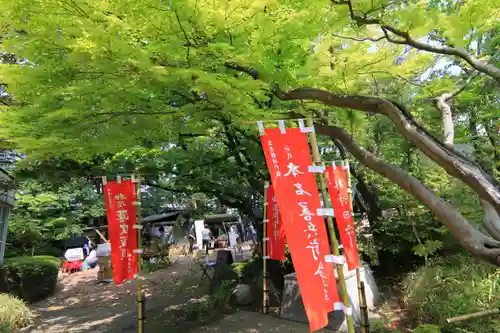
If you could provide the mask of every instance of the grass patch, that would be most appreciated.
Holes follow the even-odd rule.
[[[496,316],[485,317],[452,324],[446,324],[446,319],[451,317],[500,306],[500,270],[467,254],[455,254],[455,255],[434,259],[429,264],[409,274],[403,282],[403,287],[405,302],[412,314],[415,326],[426,324],[435,324],[441,326],[441,333],[500,333],[500,318]]]

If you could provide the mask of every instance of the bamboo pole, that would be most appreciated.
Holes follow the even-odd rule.
[[[356,274],[358,293],[359,306],[360,310],[361,318],[361,333],[369,333],[369,321],[367,320],[368,316],[368,309],[366,303],[366,297],[365,293],[364,284],[361,280],[360,270],[358,267],[356,270]],[[352,191],[351,186],[352,186],[350,170],[350,166],[348,160],[344,161],[347,175],[348,183],[347,187],[349,204],[352,214],[354,213],[352,201],[353,200],[352,195]]]
[[[138,314],[138,333],[144,333],[144,314],[145,310],[143,294],[142,277],[142,254],[138,250],[137,257],[137,292]],[[135,201],[137,218],[136,217],[137,231],[137,245],[138,249],[142,249],[142,218],[141,195],[141,175],[133,175],[133,180],[135,184],[136,192],[136,203]]]
[[[263,223],[263,241],[262,245],[263,265],[263,312],[265,315],[268,311],[269,303],[269,295],[267,273],[267,241],[268,243],[267,236],[267,225],[268,221]],[[264,184],[264,190],[263,201],[264,199],[263,208],[263,221],[266,221],[267,217],[267,204],[268,206],[267,199],[267,190],[270,185],[267,180]]]
[[[345,307],[350,307],[350,301],[344,275],[343,265],[336,265],[337,273],[339,279],[340,289],[342,301]],[[339,248],[332,217],[327,215],[327,226],[328,224],[330,246],[332,251],[335,256],[339,256]],[[310,142],[312,149],[313,161],[315,165],[324,166],[324,164],[321,160],[315,132],[314,131],[310,133]],[[325,208],[331,208],[331,204],[328,198],[328,193],[325,178],[323,173],[319,173],[320,190],[321,192]],[[352,315],[345,313],[345,317],[347,322],[348,333],[355,333],[355,330]],[[313,127],[313,121],[310,117],[307,121],[307,127]]]
[[[361,294],[363,306],[360,306],[361,313],[362,319],[362,328],[363,332],[365,332],[369,333],[370,331],[369,315],[366,297],[365,287],[365,283],[362,281],[360,284],[361,290],[360,294]],[[360,303],[361,305],[361,300]]]
[[[452,323],[470,319],[475,318],[496,314],[500,314],[500,307],[498,308],[489,310],[485,310],[469,314],[454,317],[450,318],[447,319],[447,323]]]

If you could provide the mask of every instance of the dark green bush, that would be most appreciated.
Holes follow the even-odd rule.
[[[60,259],[48,256],[34,256],[32,257],[18,257],[5,259],[4,263],[0,268],[0,292],[8,293],[29,302],[34,302],[42,299],[51,294],[56,289],[58,273],[60,265]]]
[[[486,309],[496,308],[500,303],[500,273],[499,269],[467,254],[462,253],[431,260],[428,266],[422,267],[408,276],[404,282],[404,290],[407,304],[415,320],[415,325],[424,324],[434,324],[441,325],[441,332],[446,333],[466,332],[483,333],[500,333],[500,318],[496,316],[474,319],[453,324],[446,324],[446,319],[452,317]]]

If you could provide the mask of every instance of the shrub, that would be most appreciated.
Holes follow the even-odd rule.
[[[0,292],[8,293],[29,302],[35,302],[51,294],[56,289],[58,273],[61,261],[57,258],[48,256],[34,256],[32,257],[24,257],[8,258],[0,268]]]
[[[16,330],[27,326],[31,324],[32,320],[32,314],[25,304],[19,299],[9,295],[5,294],[0,294],[0,333],[10,333]]]
[[[413,330],[412,329],[412,333],[440,333],[441,331],[440,327],[436,325],[429,324],[425,324],[419,326]]]
[[[236,273],[240,282],[245,283],[253,283],[257,280],[262,280],[262,269],[263,267],[262,258],[256,258],[246,262],[234,263],[233,266]]]
[[[415,318],[415,324],[433,324],[442,325],[441,332],[445,333],[460,332],[500,333],[500,318],[493,316],[465,321],[453,324],[446,324],[446,318],[496,307],[500,304],[500,270],[469,255],[461,253],[445,257],[432,259],[427,265],[408,275],[403,284],[405,295],[405,300]]]

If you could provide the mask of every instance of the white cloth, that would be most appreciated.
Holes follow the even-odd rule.
[[[65,253],[64,257],[69,261],[83,260],[84,258],[84,253],[82,248],[71,248],[73,249],[68,249]]]
[[[108,243],[103,243],[105,244],[101,244],[97,245],[96,253],[97,257],[105,257],[110,256],[111,250],[110,244]]]
[[[97,262],[98,261],[97,257],[97,253],[96,250],[92,250],[87,257],[86,260],[89,264],[93,264]]]

